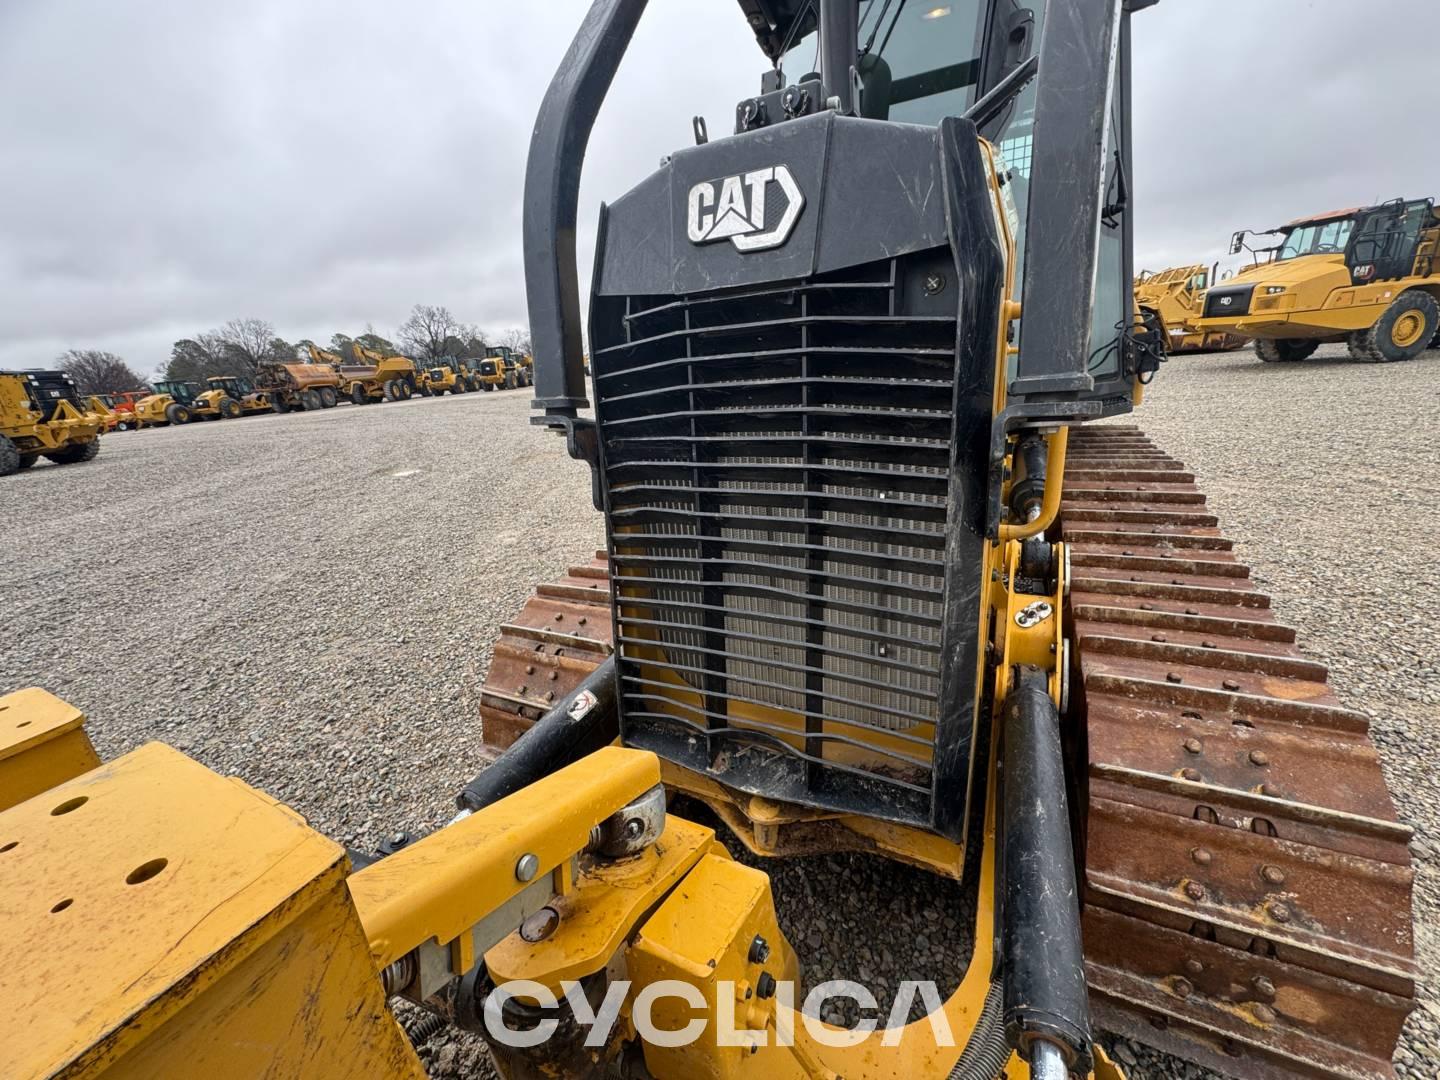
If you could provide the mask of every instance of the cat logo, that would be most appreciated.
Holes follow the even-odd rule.
[[[1227,307],[1233,305],[1233,297],[1229,296],[1223,296],[1219,298],[1219,305]]]
[[[777,248],[786,242],[803,208],[805,200],[789,169],[784,164],[693,185],[688,196],[688,237],[692,243],[701,244],[729,239],[740,252],[752,252]],[[767,209],[774,208],[776,196],[784,196],[784,208],[775,224],[767,229]]]

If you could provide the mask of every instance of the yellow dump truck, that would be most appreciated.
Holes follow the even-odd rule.
[[[408,400],[417,391],[418,375],[414,361],[398,355],[388,355],[351,342],[349,362],[339,365],[336,370],[341,380],[341,392],[357,405],[371,402]]]
[[[1196,324],[1203,311],[1204,297],[1207,290],[1215,281],[1215,267],[1198,264],[1167,269],[1158,273],[1143,271],[1134,281],[1135,302],[1141,307],[1155,310],[1167,330],[1167,353],[1229,351],[1243,346],[1247,339],[1239,335],[1220,331],[1207,332],[1199,329]]]
[[[306,364],[298,363],[263,363],[257,372],[257,392],[265,394],[272,411],[281,414],[299,410],[310,411],[335,407],[339,399],[341,378],[333,368],[326,364]]]
[[[1203,314],[1196,325],[1203,332],[1239,334],[1254,338],[1258,357],[1265,362],[1298,361],[1310,356],[1321,343],[1345,341],[1352,358],[1363,362],[1409,361],[1435,342],[1440,328],[1440,265],[1437,261],[1440,225],[1432,198],[1413,200],[1398,199],[1366,208],[1341,210],[1297,220],[1272,231],[1279,241],[1270,247],[1250,248],[1244,231],[1234,234],[1231,251],[1251,250],[1267,258],[1207,291]]]

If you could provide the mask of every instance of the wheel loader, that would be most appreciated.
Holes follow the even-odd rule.
[[[1232,237],[1231,254],[1247,250],[1267,258],[1206,292],[1203,315],[1195,324],[1202,332],[1238,334],[1253,338],[1259,360],[1271,363],[1305,360],[1324,342],[1344,342],[1352,359],[1362,362],[1409,361],[1440,342],[1440,217],[1432,199],[1395,199],[1368,208],[1340,210],[1294,221],[1271,232],[1277,243],[1259,248],[1249,247],[1247,229]]]
[[[241,404],[222,389],[212,387],[203,391],[197,382],[178,380],[162,380],[154,383],[154,392],[136,402],[134,409],[137,426],[142,428],[186,424],[198,419],[211,420],[236,418],[242,415]]]
[[[739,0],[767,63],[757,93],[738,102],[733,136],[711,138],[705,124],[641,183],[601,209],[589,315],[591,381],[585,383],[575,242],[580,171],[593,122],[645,8],[644,0],[595,0],[541,104],[526,170],[523,234],[538,421],[587,467],[607,549],[534,597],[503,631],[482,693],[484,736],[500,753],[459,793],[450,825],[349,854],[274,800],[154,742],[100,768],[77,708],[32,688],[0,702],[0,761],[10,779],[0,823],[0,1001],[15,1021],[0,1032],[0,1058],[17,1074],[423,1076],[414,1046],[449,1024],[484,1037],[503,1077],[1119,1078],[1095,1033],[1120,1032],[1239,1077],[1383,1077],[1414,995],[1410,857],[1361,714],[1342,708],[1255,588],[1183,466],[1119,418],[1139,404],[1163,354],[1132,314],[1131,23],[1152,0],[947,5]],[[672,794],[705,804],[733,838],[764,858],[858,850],[922,868],[974,900],[973,954],[941,987],[917,983],[884,1025],[845,1029],[818,1019],[826,995],[868,992],[850,983],[805,987],[765,872],[732,857],[712,826],[672,812]],[[387,999],[408,1002],[402,1030]]]
[[[42,457],[57,464],[74,464],[92,461],[100,451],[100,437],[110,426],[113,417],[102,403],[82,397],[72,376],[62,371],[32,369],[20,371],[0,371],[0,477],[31,468]]]
[[[420,382],[418,391],[427,396],[438,396],[448,393],[457,395],[470,392],[474,387],[470,385],[468,372],[459,361],[445,360],[432,367],[423,369],[419,373]]]
[[[1169,355],[1197,352],[1229,351],[1243,347],[1247,342],[1246,338],[1230,333],[1200,331],[1195,324],[1203,310],[1204,296],[1212,281],[1215,269],[1201,264],[1171,268],[1157,273],[1143,272],[1135,278],[1134,289],[1136,302],[1140,307],[1154,310],[1164,324],[1167,336],[1166,349]]]
[[[509,389],[531,385],[530,369],[520,362],[520,356],[507,346],[489,346],[486,351],[486,356],[478,361],[478,379],[484,390]]]

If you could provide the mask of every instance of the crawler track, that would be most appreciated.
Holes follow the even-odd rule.
[[[1251,1078],[1393,1076],[1390,1057],[1414,998],[1409,829],[1397,823],[1364,715],[1340,706],[1327,686],[1326,668],[1298,652],[1293,630],[1277,622],[1188,473],[1134,428],[1102,427],[1072,431],[1060,530],[1071,551],[1070,621],[1079,684],[1072,707],[1085,720],[1088,742],[1085,935],[1094,1013],[1100,1025],[1229,1074]],[[498,641],[482,697],[485,742],[497,750],[508,744],[611,652],[608,575],[604,551],[557,583],[542,585]]]
[[[1072,558],[1070,613],[1088,734],[1088,797],[1085,924],[1087,968],[1099,1024],[1232,1075],[1392,1077],[1391,1055],[1414,998],[1409,829],[1397,823],[1364,715],[1340,706],[1327,685],[1326,669],[1297,650],[1294,631],[1277,622],[1185,469],[1133,428],[1105,427],[1073,431],[1060,521]]]

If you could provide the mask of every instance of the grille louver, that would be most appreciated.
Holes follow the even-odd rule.
[[[609,518],[624,740],[768,797],[924,825],[931,819],[932,773],[939,709],[946,539],[956,380],[954,301],[928,303],[921,282],[950,259],[944,251],[878,263],[796,283],[689,297],[619,297],[597,314],[593,366]]]

